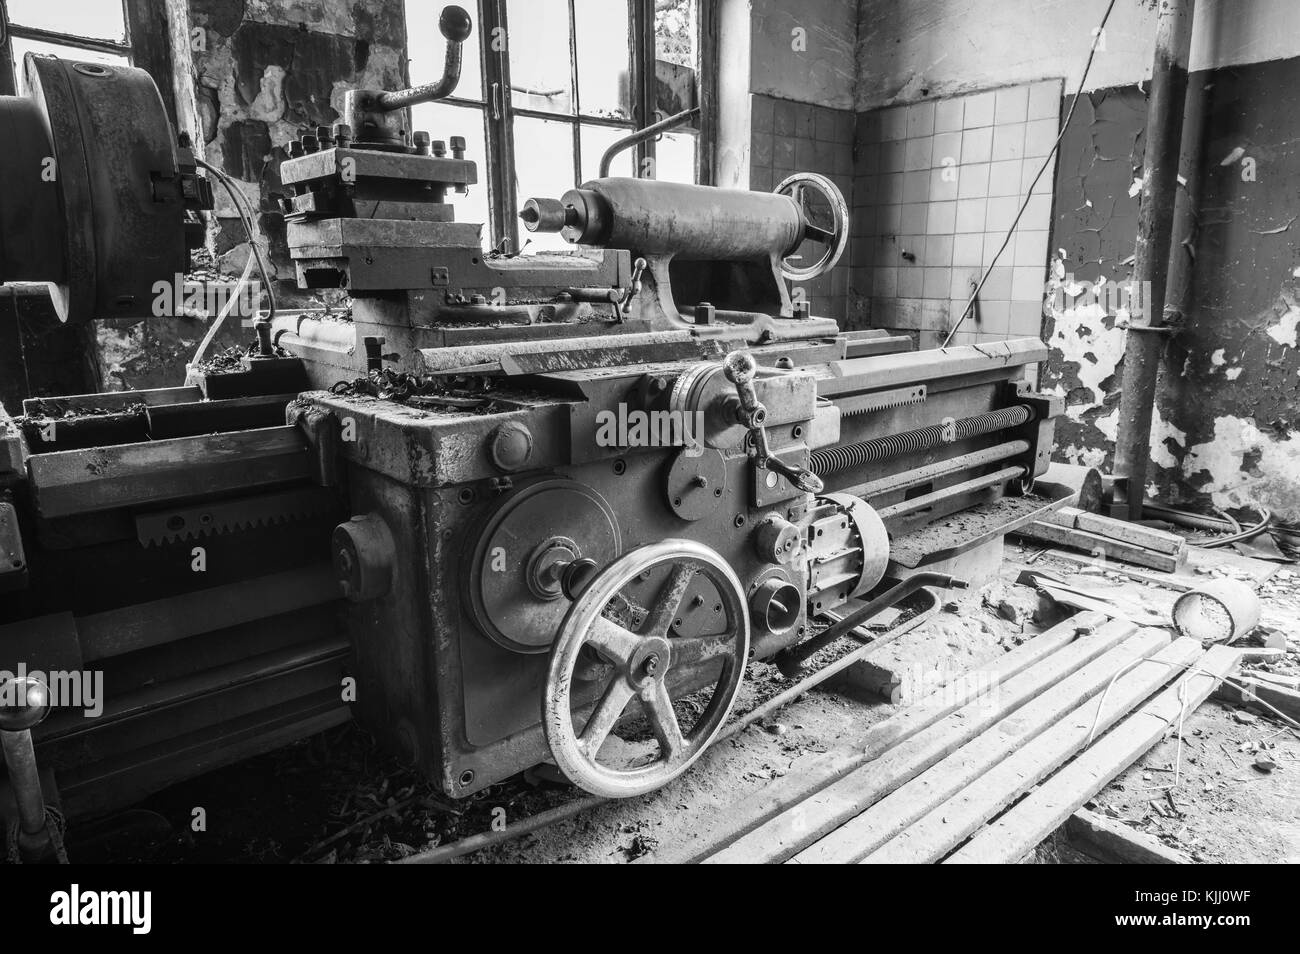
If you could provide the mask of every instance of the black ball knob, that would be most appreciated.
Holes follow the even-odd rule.
[[[444,37],[451,42],[462,43],[469,37],[472,29],[472,20],[464,8],[454,5],[449,5],[443,8],[439,21],[439,28]]]

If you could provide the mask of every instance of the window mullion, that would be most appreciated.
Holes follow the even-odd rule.
[[[631,91],[635,128],[644,128],[655,121],[655,84],[654,73],[655,51],[654,18],[654,0],[628,0],[630,7],[630,37],[633,87]],[[654,168],[655,144],[653,137],[635,146],[635,175],[639,178],[645,170]]]
[[[514,181],[514,158],[512,121],[513,109],[509,86],[509,47],[513,39],[509,35],[504,0],[482,0],[480,7],[482,25],[481,42],[484,66],[483,75],[486,104],[484,108],[488,168],[483,171],[489,192],[492,245],[496,246],[507,240],[512,251],[519,248]],[[493,43],[497,37],[505,38],[505,43]]]
[[[573,110],[573,120],[571,124],[572,140],[572,160],[573,188],[581,184],[583,173],[581,166],[581,123],[579,117],[583,111],[580,97],[577,49],[575,0],[568,0],[569,57],[570,65],[570,76]]]

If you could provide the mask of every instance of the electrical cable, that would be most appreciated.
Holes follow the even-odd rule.
[[[209,345],[240,298],[248,281],[252,265],[256,263],[267,298],[267,312],[265,316],[259,314],[257,318],[269,321],[276,316],[277,304],[269,272],[256,240],[253,209],[248,198],[237,186],[229,175],[202,159],[196,158],[196,163],[216,179],[227,192],[244,229],[251,252],[231,298],[213,321],[188,367],[195,367],[200,364]]]
[[[1220,536],[1207,541],[1197,541],[1196,546],[1211,549],[1249,540],[1271,530],[1272,512],[1267,508],[1255,505],[1259,520],[1253,525],[1243,529],[1238,522],[1225,513],[1223,519],[1209,517],[1178,509],[1164,504],[1144,503],[1144,512],[1180,526],[1216,532],[1226,528],[1232,532],[1225,536]]]
[[[961,316],[949,331],[941,347],[946,348],[973,308],[998,261],[1010,242],[1034,194],[1034,190],[1056,154],[1068,128],[1083,92],[1097,51],[1102,42],[1106,25],[1116,4],[1116,0],[1111,0],[1094,35],[1094,40],[1077,89],[1059,133],[1028,189],[1023,202],[1001,245],[986,268],[978,284],[968,300]]]

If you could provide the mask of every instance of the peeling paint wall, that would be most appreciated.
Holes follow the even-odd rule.
[[[1198,0],[1190,65],[1210,80],[1198,215],[1193,284],[1182,326],[1166,348],[1151,438],[1153,470],[1149,492],[1180,503],[1269,507],[1285,520],[1300,521],[1300,61],[1300,4],[1290,0]],[[1142,174],[1146,97],[1153,56],[1156,0],[1118,0],[1070,129],[1061,146],[1055,185],[1049,288],[1044,305],[1044,336],[1053,350],[1042,384],[1066,400],[1067,411],[1057,424],[1057,459],[1109,468],[1118,424],[1120,370],[1132,302],[1129,294],[1138,212],[1135,184]],[[1105,0],[859,0],[856,109],[913,103],[1061,76],[1067,92],[1076,88]]]
[[[406,75],[404,6],[401,0],[190,0],[191,25],[203,31],[203,48],[194,51],[195,82],[206,158],[238,180],[261,213],[258,223],[280,280],[289,280],[293,274],[284,240],[284,223],[275,208],[274,193],[279,189],[278,166],[288,143],[303,132],[339,119],[344,91],[354,87],[395,88],[402,86]],[[222,233],[216,249],[220,256],[243,242],[242,229],[227,196],[218,188],[218,213]],[[239,253],[238,267],[242,268],[244,252]]]
[[[285,238],[286,230],[275,199],[280,187],[278,168],[289,142],[318,125],[328,125],[339,119],[344,91],[353,87],[397,88],[406,84],[406,35],[403,0],[189,0],[191,77],[204,158],[234,178],[257,212],[257,239],[274,274],[278,301],[289,306],[309,300],[297,288]],[[191,316],[170,316],[138,321],[102,321],[97,329],[100,371],[106,389],[139,389],[180,385],[185,380],[185,366],[208,328],[207,319]],[[243,226],[225,189],[213,183],[216,206],[215,262],[200,255],[204,278],[233,280],[241,273],[249,253]],[[248,337],[249,331],[230,320],[212,344],[209,355]]]
[[[1300,58],[1216,70],[1210,73],[1200,181],[1199,231],[1190,247],[1195,257],[1193,283],[1184,322],[1166,349],[1151,442],[1154,471],[1149,491],[1167,499],[1229,507],[1265,505],[1287,521],[1300,520],[1300,169]],[[1054,286],[1047,302],[1047,336],[1053,350],[1044,384],[1066,399],[1067,413],[1058,425],[1058,459],[1109,466],[1117,426],[1119,373],[1128,313],[1114,291],[1129,284],[1137,221],[1137,200],[1130,195],[1131,183],[1141,172],[1146,105],[1144,91],[1132,86],[1095,92],[1083,100],[1064,142],[1056,187]],[[1094,292],[1099,279],[1112,297]]]

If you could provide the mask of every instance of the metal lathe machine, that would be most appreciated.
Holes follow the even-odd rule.
[[[429,88],[349,93],[342,122],[296,141],[281,168],[288,235],[299,289],[341,289],[351,296],[350,316],[282,312],[258,323],[246,357],[227,366],[199,365],[174,388],[33,399],[0,419],[0,669],[9,691],[0,704],[7,772],[0,809],[28,854],[40,852],[46,805],[71,818],[102,814],[170,784],[353,719],[453,796],[464,796],[537,765],[553,762],[576,786],[604,796],[631,796],[666,784],[699,757],[728,718],[750,660],[776,658],[792,673],[819,647],[814,620],[856,598],[878,594],[1037,515],[1048,503],[1029,492],[1048,462],[1058,401],[1032,391],[1024,372],[1047,355],[1038,339],[916,352],[907,337],[839,329],[790,289],[834,266],[848,239],[848,209],[833,183],[815,174],[794,175],[771,194],[610,177],[527,203],[520,216],[530,231],[559,233],[574,249],[536,255],[483,252],[479,224],[455,221],[455,196],[479,177],[461,147],[409,129],[406,107],[453,90],[468,19],[449,7],[442,19],[450,50],[446,77]],[[168,127],[159,94],[143,71],[28,55],[26,95],[0,99],[8,146],[0,156],[0,281],[46,282],[67,322],[147,315],[154,281],[185,270],[215,183]],[[58,700],[58,679],[88,672],[103,680],[102,706],[92,714]],[[44,157],[55,156],[61,175],[42,180]]]

